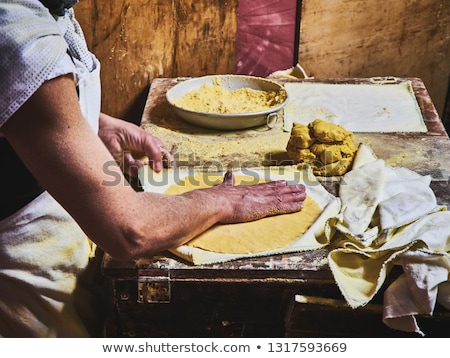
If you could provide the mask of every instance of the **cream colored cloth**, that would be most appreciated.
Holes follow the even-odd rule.
[[[351,307],[355,308],[366,305],[380,289],[393,265],[402,265],[404,272],[386,291],[384,299],[384,312],[383,321],[389,326],[396,329],[424,334],[416,324],[415,314],[432,314],[437,298],[450,309],[448,293],[450,265],[450,214],[444,206],[437,205],[435,195],[429,186],[431,177],[421,175],[404,168],[393,168],[385,165],[383,161],[370,155],[370,149],[364,147],[360,149],[365,155],[357,156],[353,170],[343,176],[340,185],[340,199],[342,204],[341,213],[327,222],[328,232],[335,232],[334,236],[330,235],[331,249],[329,256],[329,264],[340,290]]]
[[[397,83],[389,84],[332,84],[312,82],[289,82],[284,86],[289,96],[289,102],[285,108],[285,117],[284,130],[290,132],[294,121],[306,125],[316,119],[320,119],[342,126],[348,130],[354,132],[426,132],[427,130],[410,81]]]
[[[44,192],[38,198],[16,213],[0,222],[0,329],[0,336],[9,337],[88,337],[88,331],[78,316],[74,291],[77,286],[77,277],[87,266],[91,250],[90,244],[86,236],[74,221],[48,193]]]
[[[296,252],[319,249],[328,244],[324,231],[325,223],[327,219],[336,215],[339,211],[340,204],[338,199],[327,192],[323,186],[319,183],[309,169],[298,170],[296,166],[290,167],[250,168],[236,171],[235,175],[250,175],[272,180],[284,179],[290,181],[294,180],[299,183],[304,183],[307,189],[307,194],[319,204],[323,211],[319,217],[307,231],[293,243],[285,247],[276,250],[266,251],[250,254],[231,254],[217,253],[186,245],[170,250],[176,255],[196,265],[218,263],[243,258],[258,257],[286,253]],[[144,166],[139,173],[140,180],[143,185],[144,191],[150,191],[164,193],[171,185],[180,181],[190,175],[195,175],[196,171],[192,169],[181,169],[164,171],[160,174],[154,173],[148,166]]]
[[[309,79],[313,77],[309,77],[304,69],[300,64],[296,64],[295,66],[288,69],[275,71],[267,76],[267,78],[274,79]]]

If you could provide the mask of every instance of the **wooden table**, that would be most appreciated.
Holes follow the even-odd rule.
[[[114,313],[109,332],[111,336],[128,337],[267,337],[317,336],[350,337],[410,337],[414,335],[390,329],[381,322],[382,302],[381,291],[368,306],[355,310],[349,309],[339,292],[327,263],[327,249],[315,251],[233,261],[220,264],[193,266],[167,253],[120,263],[105,255],[102,272],[111,279],[114,302]],[[432,175],[432,187],[440,204],[450,206],[449,174],[450,170],[450,140],[422,81],[412,77],[413,88],[428,131],[424,133],[400,134],[357,134],[354,139],[369,145],[378,157],[389,161],[394,159],[399,164],[420,173]],[[177,118],[165,100],[165,93],[181,79],[154,79],[140,125],[147,130],[161,136],[172,150],[181,165],[200,167],[212,164],[227,167],[238,163],[253,166],[287,163],[282,150],[272,155],[265,153],[251,153],[246,157],[239,153],[226,153],[226,149],[214,158],[203,159],[191,153],[183,157],[179,140],[188,140],[199,137],[206,146],[219,139],[227,149],[227,142],[250,140],[267,133],[257,129],[236,133],[221,133],[192,126]],[[419,317],[421,326],[429,336],[448,335],[449,313],[438,310],[434,317]],[[328,79],[324,80],[302,80],[332,83],[366,83],[369,79]],[[321,182],[328,191],[337,196],[338,181],[322,177]],[[306,297],[307,305],[295,299],[296,295]],[[389,283],[399,272],[394,270],[385,284]],[[399,151],[411,154],[400,158],[395,157]],[[287,134],[273,134],[277,141]]]

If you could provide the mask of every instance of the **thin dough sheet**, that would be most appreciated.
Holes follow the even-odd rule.
[[[209,242],[215,243],[213,232],[217,231],[217,240],[229,240],[237,233],[245,231],[249,227],[249,235],[257,235],[249,248],[247,237],[247,244],[238,244],[242,237],[236,238],[237,244],[233,245],[232,253],[225,246],[218,243],[209,246],[195,245],[197,238],[186,244],[171,250],[171,252],[183,259],[196,265],[218,263],[238,259],[304,251],[322,248],[328,244],[324,231],[326,220],[338,214],[340,206],[339,199],[328,193],[316,179],[308,168],[299,170],[295,165],[286,167],[270,167],[235,170],[235,177],[248,182],[242,184],[255,184],[256,182],[283,179],[291,183],[301,183],[305,184],[310,201],[306,203],[303,210],[307,210],[310,205],[317,205],[319,209],[312,219],[309,227],[305,230],[300,229],[297,236],[293,237],[298,229],[290,227],[284,230],[280,229],[294,214],[280,215],[259,220],[255,222],[229,225],[222,225],[228,228],[221,232],[221,225],[217,225],[206,232]],[[191,169],[170,169],[156,174],[147,166],[141,169],[139,175],[144,191],[150,191],[164,194],[177,183],[186,181],[190,189],[206,181],[208,185],[218,185],[222,180],[224,172],[207,173],[206,179],[198,180],[200,175],[204,178],[205,173]],[[261,226],[265,228],[273,226],[278,228],[270,230],[260,230]],[[269,226],[264,225],[265,219],[269,220]],[[266,244],[272,240],[275,244]],[[262,245],[254,244],[261,241]],[[232,225],[232,231],[227,231]],[[280,236],[275,239],[273,235]],[[281,225],[276,225],[278,220]]]

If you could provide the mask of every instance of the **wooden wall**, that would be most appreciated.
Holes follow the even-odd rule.
[[[103,99],[103,111],[138,123],[151,80],[158,77],[197,76],[216,73],[232,73],[235,69],[235,50],[239,0],[121,0],[107,1],[81,0],[74,9],[83,28],[90,48],[102,62]],[[380,76],[419,77],[423,79],[440,114],[443,114],[450,74],[450,0],[406,0],[398,1],[360,0],[302,0],[298,59],[309,75],[319,78],[332,77],[363,77]]]
[[[302,8],[300,34],[299,61],[310,75],[317,77],[368,77],[377,76],[418,77],[423,80],[441,116],[443,112],[450,75],[450,0],[403,0],[399,1],[359,0],[303,0]]]
[[[83,28],[88,45],[102,63],[102,105],[104,112],[136,122],[140,119],[151,79],[160,77],[197,76],[208,74],[232,73],[235,65],[235,43],[237,8],[237,0],[121,0],[107,1],[81,0],[74,8],[79,22]]]

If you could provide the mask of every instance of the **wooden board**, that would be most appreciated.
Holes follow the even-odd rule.
[[[322,0],[302,0],[299,52],[299,61],[310,75],[319,78],[346,77],[394,76],[403,77],[420,77],[430,90],[431,97],[442,117],[450,72],[450,48],[449,44],[450,28],[450,2],[445,0],[399,1],[382,2],[374,0],[336,1]]]
[[[129,119],[138,122],[143,107],[137,107],[145,99],[152,79],[160,77],[191,76],[220,73],[230,73],[234,72],[235,56],[235,43],[237,8],[237,0],[223,1],[218,0],[154,1],[135,0],[105,1],[84,0],[78,3],[74,8],[91,50],[100,59],[102,66],[101,77],[103,85],[102,96],[102,107],[106,113],[120,117],[136,117]]]
[[[149,86],[153,78],[233,73],[235,69],[236,35],[239,1],[200,0],[174,1],[153,1],[133,0],[105,1],[83,0],[78,3],[74,9],[83,28],[90,48],[102,62],[103,109],[106,113],[139,122]],[[448,44],[450,33],[450,1],[444,0],[382,2],[375,0],[335,1],[321,0],[297,0],[302,3],[300,32],[294,35],[300,38],[298,58],[308,74],[318,78],[387,76],[418,77],[423,79],[439,112],[442,116],[450,75],[450,48]]]
[[[319,250],[313,253],[293,255],[281,255],[274,257],[235,261],[217,265],[209,265],[194,267],[183,263],[169,255],[159,255],[128,262],[126,265],[116,262],[106,255],[103,267],[104,274],[111,279],[114,302],[114,312],[116,319],[113,326],[109,328],[110,336],[123,337],[282,337],[285,331],[284,320],[289,306],[286,302],[291,301],[295,293],[300,291],[312,294],[325,291],[337,297],[339,293],[326,262],[326,250]],[[139,283],[147,278],[151,279],[159,276],[168,277],[167,286],[171,288],[169,302],[154,303],[139,302]]]
[[[313,336],[344,337],[414,337],[416,335],[390,329],[382,324],[382,289],[367,308],[350,309],[345,302],[335,282],[327,261],[328,248],[320,250],[239,260],[218,264],[193,266],[166,252],[121,263],[106,255],[102,267],[104,275],[108,277],[111,283],[113,307],[107,332],[109,337],[307,337]],[[450,141],[422,81],[416,78],[411,80],[428,130],[428,133],[404,134],[361,134],[359,139],[363,140],[373,147],[377,155],[387,160],[402,160],[401,164],[406,164],[421,171],[433,172],[437,178],[430,183],[439,204],[450,206],[450,190],[448,177],[442,177],[449,164]],[[236,140],[236,134],[231,133],[217,137],[217,133],[199,128],[194,129],[176,118],[165,98],[166,91],[178,81],[174,79],[158,79],[153,82],[142,118],[142,127],[150,131],[156,125],[169,127],[176,121],[179,130],[186,134],[209,137],[221,141]],[[449,334],[441,329],[449,324],[450,316],[437,310],[436,317],[420,320],[429,337]],[[333,195],[338,196],[338,181],[322,177],[322,185]],[[322,80],[334,83],[365,83],[366,79],[330,79]],[[297,302],[295,298],[298,294],[319,298],[307,304]],[[233,156],[217,158],[220,165],[225,165]],[[410,152],[412,156],[399,158],[395,157],[401,151]],[[386,285],[395,277],[390,274]],[[261,133],[249,133],[256,136]]]
[[[173,338],[200,337],[289,337],[419,337],[415,334],[390,329],[382,323],[382,292],[399,275],[401,270],[394,270],[381,289],[369,305],[355,309],[350,308],[341,295],[326,263],[326,249],[313,252],[237,261],[216,265],[197,267],[186,265],[165,255],[137,260],[123,265],[106,256],[103,268],[105,274],[110,278],[114,305],[107,331],[109,337],[168,337]],[[163,303],[148,303],[139,301],[140,283],[144,277],[152,278],[166,274],[170,288],[170,301]],[[438,305],[433,317],[421,316],[417,317],[421,327],[428,337],[448,337],[447,327],[450,321],[450,314]],[[298,299],[298,295],[306,296],[308,301]]]
[[[156,79],[152,85],[142,119],[141,126],[150,132],[160,137],[180,162],[180,166],[215,167],[219,169],[230,167],[252,167],[272,165],[291,165],[285,150],[290,134],[282,131],[282,125],[281,121],[272,131],[262,127],[246,131],[230,132],[222,132],[201,128],[190,124],[177,117],[170,107],[165,97],[166,91],[177,83],[177,79]],[[419,78],[400,79],[412,82],[413,88],[427,128],[427,133],[361,133],[355,134],[355,144],[362,143],[369,145],[374,151],[378,158],[383,159],[391,166],[403,166],[424,175],[429,174],[436,180],[448,180],[450,173],[450,141],[440,118],[423,82]],[[321,79],[299,80],[312,82],[344,84],[349,83],[373,83],[368,79],[344,78],[340,79]],[[255,149],[251,146],[256,143]],[[263,143],[266,147],[260,148]]]
[[[297,294],[291,304],[286,321],[287,323],[285,334],[286,338],[303,337],[332,337],[375,338],[392,337],[401,338],[405,337],[414,338],[420,338],[419,334],[392,330],[382,322],[383,306],[381,302],[370,303],[358,309],[351,309],[344,300],[325,297],[301,295]],[[450,312],[438,305],[433,316],[416,316],[418,324],[428,338],[444,338],[449,336],[448,329],[448,324],[450,320]]]

